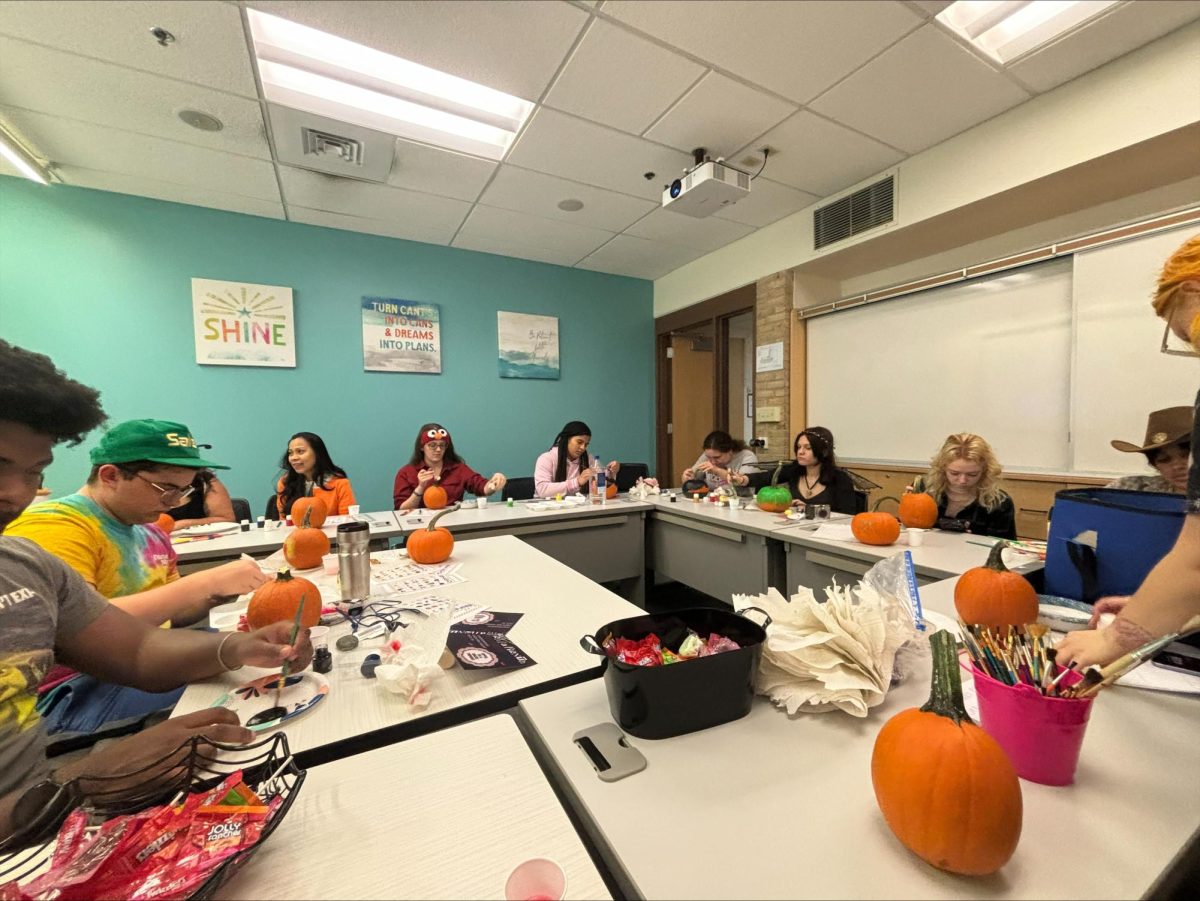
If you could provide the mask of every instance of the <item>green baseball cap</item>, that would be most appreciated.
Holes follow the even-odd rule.
[[[99,444],[89,452],[92,465],[124,463],[141,460],[175,466],[191,468],[226,469],[230,467],[205,460],[200,457],[198,447],[187,426],[177,422],[149,419],[139,419],[119,423],[105,433]]]

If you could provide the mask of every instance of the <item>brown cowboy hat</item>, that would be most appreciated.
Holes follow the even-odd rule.
[[[1130,453],[1137,452],[1144,453],[1166,447],[1190,438],[1193,427],[1193,409],[1188,406],[1179,406],[1151,412],[1148,419],[1144,445],[1140,446],[1126,441],[1112,440],[1110,445],[1118,451]]]

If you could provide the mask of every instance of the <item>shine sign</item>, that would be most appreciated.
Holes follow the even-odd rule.
[[[295,367],[295,339],[292,288],[285,287],[192,278],[194,330],[197,363],[211,365]]]

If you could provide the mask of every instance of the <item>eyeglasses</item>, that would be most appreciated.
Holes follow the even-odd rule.
[[[146,482],[156,489],[160,495],[160,500],[164,503],[172,503],[176,505],[190,497],[195,491],[195,485],[190,485],[183,488],[172,486],[162,486],[150,480],[139,473],[135,476]]]
[[[446,450],[447,446],[447,442],[437,441],[430,441],[426,443],[425,447],[434,450]]]

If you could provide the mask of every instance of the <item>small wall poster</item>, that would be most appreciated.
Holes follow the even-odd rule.
[[[782,370],[784,366],[784,350],[783,341],[770,344],[758,345],[756,349],[756,372],[766,372]]]
[[[558,318],[509,312],[498,311],[499,375],[504,378],[558,379],[560,375],[558,327]]]
[[[437,374],[441,372],[440,345],[440,309],[438,305],[384,297],[362,297],[362,308],[364,369],[368,371],[381,371]]]
[[[196,359],[198,364],[244,366],[295,367],[295,338],[292,288],[286,287],[192,278],[192,292]]]

